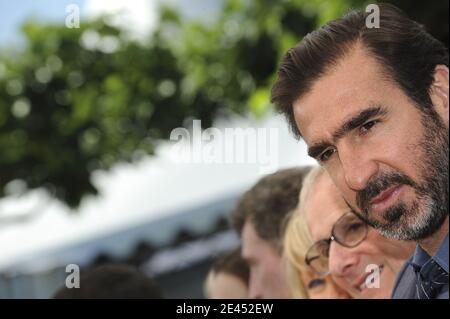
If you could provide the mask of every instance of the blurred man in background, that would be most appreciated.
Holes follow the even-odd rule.
[[[241,249],[240,247],[221,257],[215,261],[207,277],[205,285],[205,294],[208,299],[248,299],[249,267],[241,255]]]
[[[287,117],[294,132],[307,143],[309,155],[319,161],[326,169],[353,212],[389,238],[415,241],[418,245],[414,256],[401,272],[393,297],[426,299],[448,298],[448,245],[449,183],[448,179],[449,157],[449,84],[448,49],[417,23],[411,20],[395,7],[379,4],[379,27],[367,27],[367,21],[371,19],[365,11],[353,11],[311,33],[286,55],[281,65],[278,79],[272,90],[272,100]]]
[[[283,224],[287,216],[298,204],[298,197],[302,184],[303,177],[309,171],[309,167],[304,167],[281,170],[263,178],[247,192],[242,197],[232,214],[232,224],[242,239],[242,255],[250,267],[249,298],[291,298],[290,290],[286,282],[284,269],[281,256],[282,252]]]

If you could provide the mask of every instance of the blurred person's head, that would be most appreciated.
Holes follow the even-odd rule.
[[[416,244],[410,242],[393,240],[384,237],[368,225],[356,215],[351,212],[342,197],[329,175],[322,167],[315,167],[307,177],[305,183],[311,183],[311,187],[300,194],[300,210],[304,215],[314,243],[306,254],[306,263],[319,273],[331,273],[336,283],[344,289],[354,298],[390,298],[396,276],[402,265],[413,253]]]
[[[123,264],[108,264],[96,267],[81,274],[79,288],[72,288],[62,287],[54,295],[54,299],[160,299],[164,297],[162,291],[156,282],[139,271],[134,267]]]
[[[329,275],[322,276],[313,271],[305,262],[306,253],[313,243],[303,214],[299,214],[298,210],[294,210],[288,218],[284,236],[283,253],[283,258],[285,259],[287,280],[290,287],[293,298],[300,299],[346,299],[351,297],[347,293],[334,282],[333,278]],[[308,186],[304,183],[302,189]]]
[[[205,294],[208,299],[248,299],[249,267],[241,255],[241,251],[240,247],[232,251],[216,260],[213,264],[209,273],[208,274],[205,285]]]
[[[272,91],[272,100],[287,117],[295,134],[303,138],[308,146],[309,155],[317,159],[328,172],[349,205],[360,217],[388,237],[405,240],[425,241],[434,238],[433,234],[439,233],[442,238],[448,231],[449,195],[448,166],[449,156],[449,86],[448,49],[426,31],[424,27],[411,20],[395,7],[380,4],[379,28],[367,28],[368,13],[361,11],[352,11],[343,17],[330,22],[308,35],[294,48],[288,51],[279,70],[279,77]]]
[[[285,279],[281,256],[282,238],[282,225],[285,218],[297,205],[303,178],[309,169],[308,167],[284,169],[263,178],[243,195],[232,214],[232,224],[242,239],[242,255],[250,267],[249,298],[290,298],[290,291]]]

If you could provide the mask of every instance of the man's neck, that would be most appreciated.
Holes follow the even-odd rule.
[[[442,242],[449,231],[449,218],[447,215],[447,217],[442,225],[438,231],[431,236],[423,240],[418,241],[418,243],[424,251],[426,251],[429,256],[434,256],[438,250]]]

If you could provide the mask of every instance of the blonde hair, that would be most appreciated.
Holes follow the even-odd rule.
[[[308,200],[313,187],[321,176],[325,173],[325,169],[320,166],[315,166],[315,167],[311,169],[309,173],[305,176],[305,178],[303,182],[303,186],[301,189],[299,196],[299,202],[295,211],[299,212],[297,213],[304,216]]]
[[[300,299],[308,299],[309,297],[307,290],[300,276],[301,272],[310,272],[311,270],[305,263],[305,256],[308,249],[313,243],[305,218],[305,213],[306,203],[311,191],[317,180],[324,172],[323,168],[317,166],[312,169],[305,177],[301,191],[299,195],[299,202],[297,207],[289,215],[285,228],[283,246],[283,255],[285,262],[287,281],[290,287],[293,298]]]

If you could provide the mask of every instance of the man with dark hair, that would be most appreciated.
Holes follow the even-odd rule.
[[[249,298],[289,298],[290,294],[288,286],[285,281],[284,271],[281,258],[282,248],[283,228],[287,215],[297,206],[299,193],[302,185],[302,180],[309,170],[308,167],[281,170],[263,178],[247,192],[243,196],[232,213],[232,225],[241,237],[242,243],[242,255],[250,267]]]
[[[209,273],[208,274],[205,285],[205,295],[210,299],[244,299],[248,298],[248,284],[250,275],[249,267],[241,255],[241,248],[239,247],[217,259],[213,264]]]
[[[387,237],[418,242],[416,252],[401,272],[393,294],[393,298],[448,298],[448,238],[449,188],[448,184],[449,120],[449,83],[448,50],[421,26],[407,17],[396,7],[380,4],[379,28],[370,28],[365,24],[369,13],[353,11],[307,35],[297,46],[289,50],[281,63],[278,79],[272,90],[272,101],[287,118],[293,131],[307,143],[309,155],[316,159],[327,170],[352,210]]]
[[[71,289],[64,287],[57,291],[54,296],[55,299],[159,299],[163,298],[162,291],[154,281],[140,272],[132,266],[120,264],[106,264],[88,271],[81,276],[80,281],[80,287]]]

